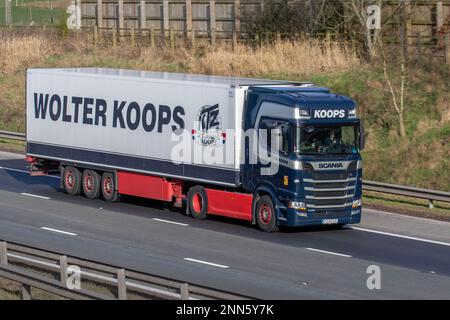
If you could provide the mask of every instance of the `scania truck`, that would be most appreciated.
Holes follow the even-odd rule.
[[[26,159],[32,175],[46,175],[55,171],[60,173],[62,189],[69,195],[83,195],[89,199],[101,198],[110,203],[125,195],[169,202],[175,207],[186,208],[186,213],[197,219],[206,219],[210,214],[245,220],[268,232],[277,231],[280,226],[342,225],[359,223],[361,218],[362,174],[361,151],[364,147],[364,130],[356,111],[356,103],[351,99],[310,83],[266,80],[97,68],[55,68],[51,69],[28,69],[26,89]]]

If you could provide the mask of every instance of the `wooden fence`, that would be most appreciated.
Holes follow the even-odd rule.
[[[75,0],[81,4],[82,12],[82,27],[92,27],[96,24],[98,28],[135,29],[153,29],[167,32],[171,29],[177,31],[189,32],[194,29],[198,33],[226,33],[231,37],[232,30],[240,33],[244,19],[250,15],[256,15],[263,11],[264,5],[264,0]],[[419,1],[412,7],[411,14],[407,27],[408,35],[415,35],[419,33],[424,37],[435,35],[441,31],[450,31],[450,0],[431,0],[429,1]],[[394,5],[393,3],[385,6],[383,11],[387,14]]]
[[[167,0],[153,1],[143,0],[139,1],[119,0],[82,0],[81,4],[82,12],[82,27],[91,28],[96,25],[100,29],[104,28],[121,30],[125,29],[146,30],[151,29],[165,32],[168,36],[169,30],[188,33],[195,29],[197,34],[208,34],[212,32],[223,33],[228,33],[230,37],[233,31],[240,33],[241,29],[242,16],[248,12],[258,12],[261,8],[261,0],[227,0],[223,1],[207,0]]]

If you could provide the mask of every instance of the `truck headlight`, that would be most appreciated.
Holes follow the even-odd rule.
[[[360,208],[362,204],[362,200],[360,199],[356,200],[354,200],[352,204],[352,208],[355,209],[359,208],[359,206]]]
[[[306,204],[303,202],[294,201],[290,201],[288,207],[292,209],[306,211]]]

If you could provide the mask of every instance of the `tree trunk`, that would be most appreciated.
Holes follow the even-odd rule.
[[[399,127],[400,135],[402,138],[406,137],[406,132],[404,122],[403,112],[399,113]]]

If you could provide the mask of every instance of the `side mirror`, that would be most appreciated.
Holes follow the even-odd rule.
[[[360,130],[359,141],[359,147],[360,151],[363,151],[365,147],[365,132],[364,127],[361,123],[360,127],[359,132]]]

